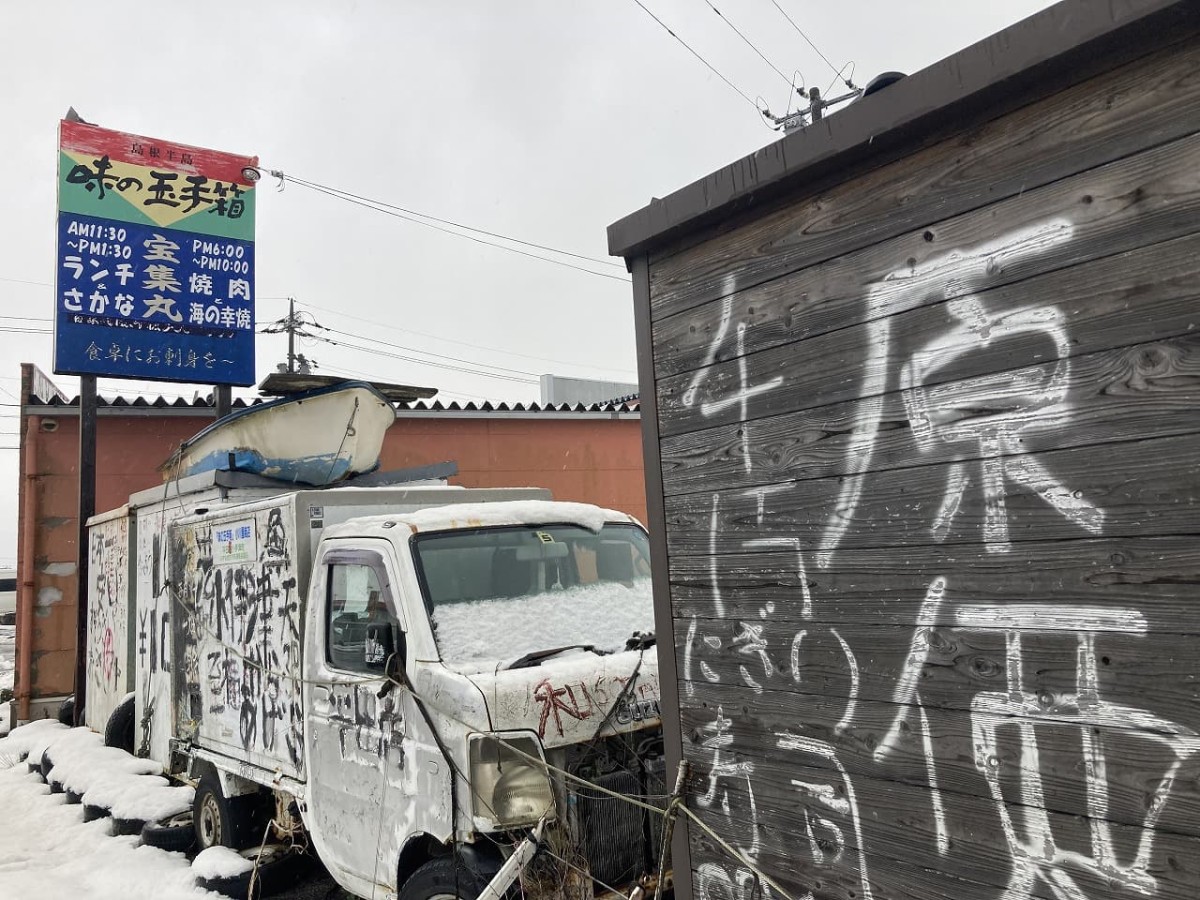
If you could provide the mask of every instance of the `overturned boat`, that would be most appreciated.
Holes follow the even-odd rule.
[[[167,478],[179,478],[214,470],[249,472],[285,482],[322,486],[377,469],[384,435],[395,420],[395,410],[389,398],[374,385],[364,382],[340,382],[236,410],[188,439],[162,468]]]

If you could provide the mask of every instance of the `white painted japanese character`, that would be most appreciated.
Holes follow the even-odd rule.
[[[69,311],[76,312],[81,312],[83,295],[79,290],[73,288],[64,292],[64,308]]]
[[[205,320],[205,306],[201,303],[192,302],[189,306],[189,323],[203,324]]]
[[[124,287],[129,280],[135,276],[134,268],[128,263],[119,263],[116,268],[114,273],[116,278],[120,280],[121,286]]]
[[[72,255],[64,258],[63,267],[73,270],[73,277],[78,280],[83,270],[83,266],[81,257]]]
[[[179,264],[179,260],[173,254],[180,246],[162,235],[155,233],[153,237],[143,242],[148,252],[143,258],[147,260],[159,260]]]
[[[173,269],[166,265],[152,264],[145,269],[146,281],[142,284],[145,288],[158,291],[169,291],[175,293],[180,293],[181,284],[177,278]]]
[[[238,309],[236,312],[236,327],[240,329],[250,329],[252,326],[251,312],[247,309]]]
[[[213,286],[212,275],[205,273],[191,273],[189,276],[189,291],[193,294],[202,294],[208,296],[212,296]]]
[[[247,279],[229,279],[228,299],[233,300],[240,296],[249,301],[251,300],[250,284]]]
[[[156,313],[160,313],[172,322],[180,322],[183,318],[182,314],[175,310],[175,299],[163,297],[159,293],[142,301],[148,306],[142,317],[144,319],[149,318]]]
[[[107,306],[110,301],[109,298],[98,289],[90,295],[89,312],[99,315],[103,315],[106,311]]]

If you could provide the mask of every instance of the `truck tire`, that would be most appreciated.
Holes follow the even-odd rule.
[[[196,840],[192,812],[188,811],[157,822],[147,822],[141,831],[143,843],[150,846],[169,851],[187,853],[194,847]]]
[[[263,846],[239,851],[244,858],[253,861],[257,860],[257,873],[252,870],[235,876],[215,878],[197,878],[200,887],[231,897],[255,900],[280,890],[292,882],[302,871],[301,864],[303,856],[288,846],[279,844],[268,844]],[[250,887],[253,879],[254,885],[252,895]]]
[[[111,811],[109,808],[93,804],[87,804],[85,803],[83,807],[83,822],[89,822],[111,816]]]
[[[261,814],[264,806],[260,797],[256,794],[228,797],[224,795],[219,779],[214,771],[208,771],[202,777],[196,790],[192,811],[193,827],[197,852],[213,846],[222,845],[239,851],[258,844],[262,839],[262,831],[267,819]]]
[[[104,735],[104,746],[122,749],[133,756],[135,744],[135,698],[131,696],[122,702],[111,715],[106,725]]]
[[[400,889],[397,900],[475,900],[493,876],[475,870],[456,857],[452,855],[433,859],[419,867]]]

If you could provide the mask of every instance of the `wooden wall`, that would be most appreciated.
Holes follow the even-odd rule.
[[[1164,50],[821,192],[784,203],[649,258],[649,303],[659,447],[684,754],[693,766],[687,804],[795,897],[841,900],[1090,900],[1200,897],[1200,224],[1200,43]],[[692,885],[700,900],[778,898],[694,827],[690,833]]]

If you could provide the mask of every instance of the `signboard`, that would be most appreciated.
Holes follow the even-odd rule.
[[[63,120],[60,124],[55,349],[55,373],[218,384],[254,384],[254,214],[257,159],[201,149]]]
[[[212,553],[214,565],[253,563],[257,558],[257,546],[254,519],[218,526],[213,533]]]

